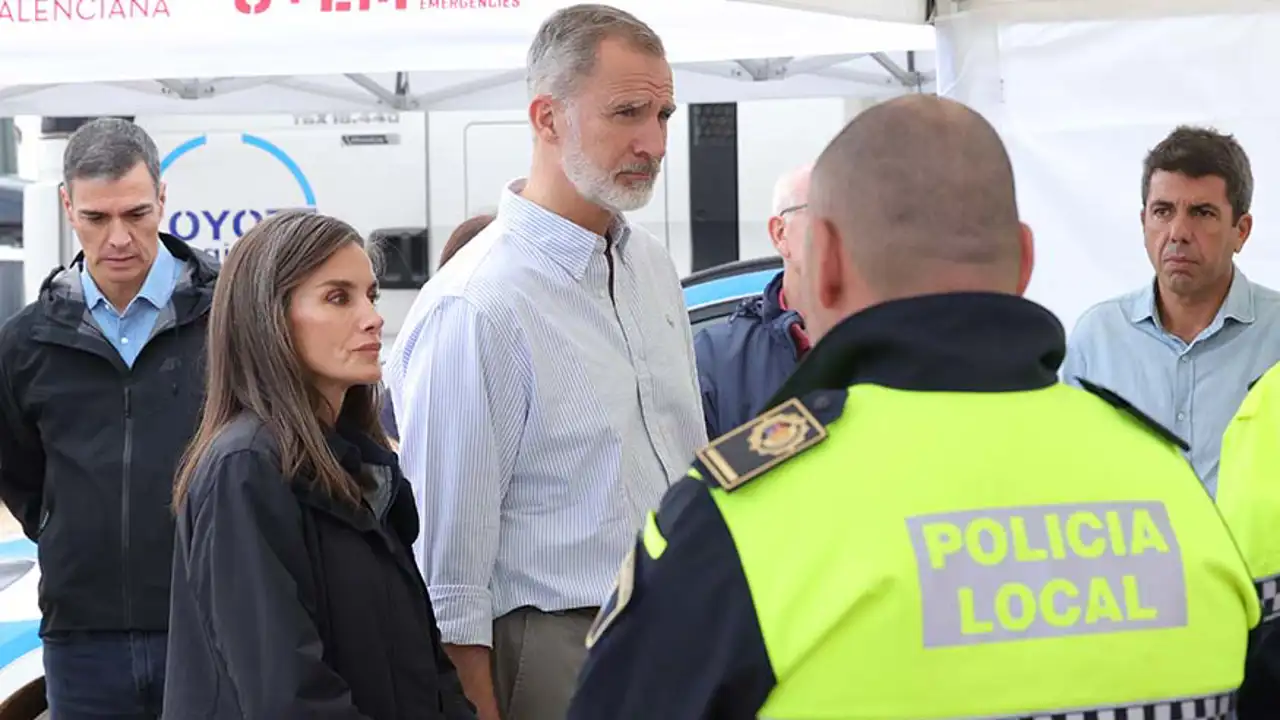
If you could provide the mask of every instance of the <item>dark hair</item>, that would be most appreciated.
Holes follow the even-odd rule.
[[[83,125],[70,136],[63,155],[63,179],[67,192],[71,193],[72,179],[95,179],[118,180],[139,164],[143,164],[158,190],[160,179],[160,161],[157,148],[151,137],[140,127],[130,121],[118,118],[99,118]]]
[[[256,225],[232,247],[215,288],[209,322],[206,397],[200,425],[180,465],[174,491],[174,507],[181,509],[198,466],[222,430],[244,412],[253,414],[268,427],[279,448],[283,474],[288,477],[307,473],[330,497],[359,504],[362,488],[340,465],[327,443],[322,418],[325,400],[309,382],[295,347],[288,312],[294,290],[335,253],[350,244],[366,247],[357,231],[340,220],[314,213],[294,211],[277,214]],[[390,447],[379,421],[380,392],[377,386],[355,386],[347,392],[338,421],[363,433],[384,446]]]
[[[438,267],[442,267],[463,247],[481,232],[490,225],[495,218],[493,214],[482,214],[468,219],[455,228],[442,250],[438,265]]]
[[[1250,211],[1253,189],[1253,179],[1250,162],[1246,153],[1234,136],[1221,133],[1211,128],[1184,126],[1178,127],[1148,153],[1145,159],[1142,181],[1142,200],[1144,208],[1149,196],[1151,179],[1156,171],[1176,173],[1192,178],[1215,176],[1225,180],[1227,197],[1232,209],[1234,223]]]

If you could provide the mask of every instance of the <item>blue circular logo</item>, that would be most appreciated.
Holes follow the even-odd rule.
[[[187,242],[196,242],[220,256],[240,237],[258,222],[281,209],[265,207],[217,208],[198,210],[181,209],[170,213],[167,231],[171,234]],[[297,184],[303,198],[303,206],[290,209],[316,209],[316,198],[314,189],[297,162],[278,146],[262,137],[245,133],[239,136],[240,144],[263,151],[285,168]],[[178,145],[163,158],[160,168],[162,175],[178,160],[191,152],[208,144],[208,135],[200,135]]]

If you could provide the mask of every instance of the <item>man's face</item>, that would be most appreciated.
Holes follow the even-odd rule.
[[[119,179],[91,178],[72,179],[61,193],[64,209],[83,249],[86,266],[97,283],[112,286],[140,286],[151,266],[158,251],[158,227],[163,214],[164,188],[156,186],[144,164],[140,163]]]
[[[808,209],[808,176],[797,177],[787,204],[778,211],[769,221],[769,232],[775,248],[788,267],[800,271],[805,263],[805,237],[809,230],[810,216]]]
[[[577,97],[563,110],[564,125],[568,132],[563,142],[561,159],[565,175],[583,197],[589,201],[619,213],[642,208],[651,197],[666,149],[668,119],[675,110],[672,73],[665,59],[632,48],[624,41],[609,38],[601,44],[594,74],[580,81]]]
[[[1180,297],[1194,298],[1217,289],[1231,278],[1233,257],[1243,246],[1251,230],[1252,219],[1248,214],[1235,221],[1228,199],[1226,181],[1217,175],[1194,178],[1176,172],[1156,171],[1151,178],[1148,195],[1142,216],[1147,254],[1157,275],[1160,289]]]

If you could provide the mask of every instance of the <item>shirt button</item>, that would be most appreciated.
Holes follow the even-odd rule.
[[[1183,356],[1180,358],[1180,362],[1184,363],[1188,362],[1188,358],[1187,356]]]
[[[1177,414],[1176,419],[1180,422],[1185,420],[1186,416],[1184,412],[1180,412],[1178,413]]]
[[[130,340],[126,337],[121,337],[119,341],[123,344],[128,344]]]

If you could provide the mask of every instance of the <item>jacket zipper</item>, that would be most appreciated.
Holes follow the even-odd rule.
[[[131,388],[126,384],[124,391],[124,428],[122,495],[121,508],[122,590],[126,623],[129,627],[133,627],[133,615],[130,590],[131,584],[129,561],[130,547],[130,507],[131,485],[131,462],[133,439],[133,421],[131,403]]]

